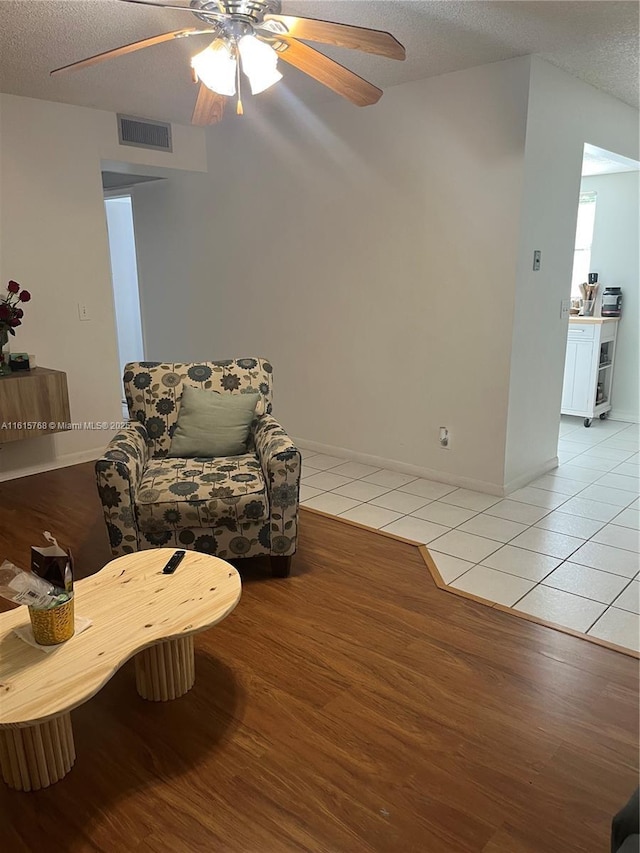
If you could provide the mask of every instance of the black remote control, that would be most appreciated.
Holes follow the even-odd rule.
[[[170,574],[174,573],[179,564],[184,557],[186,552],[183,550],[177,550],[172,556],[164,567],[162,571],[166,574]]]

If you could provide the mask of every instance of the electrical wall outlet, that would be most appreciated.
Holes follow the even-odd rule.
[[[78,309],[79,319],[82,321],[87,321],[91,320],[90,312],[88,306],[84,303],[78,303]]]
[[[447,448],[449,445],[449,435],[448,428],[444,427],[440,427],[439,432],[439,440],[440,444],[443,448]]]
[[[566,299],[561,301],[561,313],[560,315],[561,319],[567,319],[570,315],[570,311],[571,301],[570,299]]]

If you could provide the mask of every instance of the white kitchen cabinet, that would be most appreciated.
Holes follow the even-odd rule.
[[[594,417],[605,418],[611,409],[611,392],[613,376],[618,318],[577,317],[570,319],[568,334],[561,408],[562,414],[584,417],[584,426],[590,426]]]

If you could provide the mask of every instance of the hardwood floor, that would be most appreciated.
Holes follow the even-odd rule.
[[[172,703],[149,703],[137,697],[131,661],[93,699],[72,713],[78,759],[69,776],[53,787],[30,795],[0,788],[3,853],[39,850],[156,853],[299,853],[594,853],[607,850],[611,818],[638,783],[638,664],[634,659],[437,589],[415,547],[303,509],[300,544],[289,579],[271,579],[268,561],[238,562],[244,581],[243,597],[234,613],[216,628],[196,636],[196,684],[190,693]],[[78,578],[97,570],[110,558],[90,464],[0,484],[0,555],[25,566],[31,546],[47,528],[73,549]]]

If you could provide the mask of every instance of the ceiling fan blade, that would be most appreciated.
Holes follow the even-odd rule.
[[[196,12],[199,14],[214,18],[218,20],[225,20],[225,15],[221,13],[212,12],[202,9],[195,9],[190,6],[186,6],[162,3],[151,0],[121,0],[121,2],[126,2],[135,4],[190,12],[192,13]]]
[[[200,82],[198,94],[192,117],[192,124],[199,126],[207,126],[219,122],[223,115],[225,105],[227,98],[214,92]]]
[[[299,39],[335,45],[380,55],[403,61],[406,57],[405,47],[389,33],[378,30],[302,17],[269,14],[265,16],[265,30]],[[278,30],[277,24],[286,26],[286,31]],[[270,27],[268,22],[272,22],[276,26]]]
[[[274,45],[280,58],[302,71],[358,106],[364,106],[376,103],[382,95],[382,90],[357,75],[343,66],[327,57],[318,51],[296,40],[279,36],[278,40],[282,46]]]
[[[196,27],[192,28],[174,31],[162,34],[115,48],[115,49],[103,52],[65,66],[60,67],[50,72],[50,75],[54,75],[64,72],[94,65],[105,60],[113,58],[180,37],[201,32]]]

